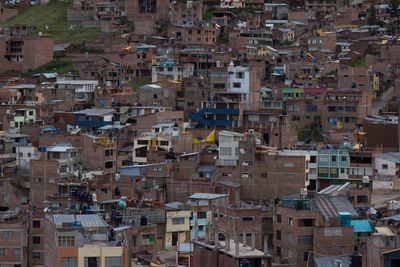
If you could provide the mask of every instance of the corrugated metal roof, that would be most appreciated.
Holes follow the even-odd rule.
[[[395,236],[392,230],[388,227],[375,227],[375,229],[377,232],[377,233],[387,236]]]
[[[383,220],[389,220],[400,221],[400,214],[396,214],[398,215],[395,215],[388,217],[383,218]]]
[[[202,172],[211,173],[215,172],[216,168],[215,165],[202,165],[198,167],[197,170],[198,172]]]
[[[103,116],[114,112],[114,109],[98,109],[94,108],[92,109],[87,109],[79,111],[73,112],[76,114],[80,114],[90,116]]]
[[[217,183],[227,186],[236,187],[240,187],[241,185],[240,181],[229,179],[222,179]]]
[[[229,195],[227,194],[221,194],[203,193],[195,193],[188,198],[193,199],[198,199],[211,200],[226,197]]]
[[[378,155],[376,157],[381,159],[386,160],[397,163],[400,163],[400,152],[388,152],[390,153],[386,153]]]
[[[336,265],[334,264],[340,261],[342,267],[349,267],[350,265],[350,257],[348,256],[317,256],[313,259],[315,259],[315,263],[317,267],[331,267]]]
[[[321,195],[316,198],[316,204],[318,208],[321,212],[326,218],[334,218],[339,216],[339,212],[346,212],[350,213],[351,216],[358,216],[357,212],[354,209],[350,202],[347,198],[343,196],[329,197]]]
[[[107,225],[104,221],[99,215],[93,214],[76,215],[68,214],[55,214],[57,215],[53,215],[53,221],[57,228],[61,228],[63,223],[72,223],[75,221],[79,221],[81,224],[83,228],[107,227]]]
[[[374,227],[370,221],[368,220],[351,220],[350,224],[353,226],[354,230],[354,232],[359,233],[372,232],[374,231]]]

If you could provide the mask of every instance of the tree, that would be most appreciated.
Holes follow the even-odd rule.
[[[394,27],[393,27],[395,20],[398,20],[400,16],[399,6],[400,2],[399,2],[400,0],[390,0],[388,8],[389,8],[389,13],[391,21],[390,20],[391,28],[390,26],[392,34],[394,34]]]
[[[400,17],[399,6],[400,3],[399,0],[390,0],[388,8],[389,8],[389,13],[391,18],[398,18]]]
[[[375,5],[372,4],[370,7],[369,11],[368,20],[367,18],[368,24],[369,25],[376,25],[377,23],[376,12]]]

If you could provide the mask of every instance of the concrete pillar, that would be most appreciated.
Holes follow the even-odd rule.
[[[247,246],[246,245],[246,233],[244,230],[242,234],[242,239],[243,247]]]
[[[268,248],[268,241],[269,243],[268,239],[268,235],[265,235],[264,238],[264,254],[267,255],[269,251]]]
[[[239,235],[235,232],[234,232],[235,248],[235,256],[239,256],[239,240],[238,242],[239,238]]]
[[[239,188],[235,188],[235,205],[238,206],[239,206],[240,202],[240,188],[238,187]]]
[[[256,236],[254,232],[252,232],[251,235],[251,250],[255,250],[255,238]]]
[[[194,240],[198,241],[198,226],[197,217],[197,213],[196,212],[196,217],[194,216],[193,215],[194,223]]]
[[[226,231],[225,234],[225,248],[228,252],[230,249],[230,235],[229,231]]]

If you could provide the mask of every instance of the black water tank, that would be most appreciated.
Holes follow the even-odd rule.
[[[350,267],[362,267],[362,256],[360,254],[356,253],[354,254],[349,258],[351,258]]]
[[[142,216],[140,219],[140,224],[141,226],[145,226],[148,225],[148,220],[146,216]]]
[[[114,214],[114,218],[113,218],[115,223],[120,224],[122,223],[122,216],[120,212],[115,212]]]

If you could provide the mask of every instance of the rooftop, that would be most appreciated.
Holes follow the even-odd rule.
[[[79,111],[73,112],[76,114],[84,115],[89,116],[101,116],[108,115],[114,112],[114,109],[101,109],[94,108],[90,109],[87,109]]]
[[[220,241],[218,242],[221,247],[223,248],[219,248],[219,246],[213,245],[198,241],[196,241],[193,243],[203,246],[207,247],[211,249],[217,249],[221,252],[233,257],[238,258],[265,258],[271,255],[267,255],[263,252],[259,250],[253,249],[249,246],[245,246],[242,242],[238,242],[239,248],[239,252],[236,256],[235,241],[231,239],[227,241]],[[225,246],[227,242],[229,242],[230,246],[228,251]]]
[[[105,222],[99,215],[93,214],[76,215],[68,214],[57,214],[52,216],[52,220],[53,222],[57,228],[63,228],[63,223],[73,223],[76,221],[80,222],[81,226],[84,228],[106,227],[108,226]]]
[[[376,156],[377,158],[385,160],[396,163],[400,163],[400,152],[391,152],[382,154]]]

